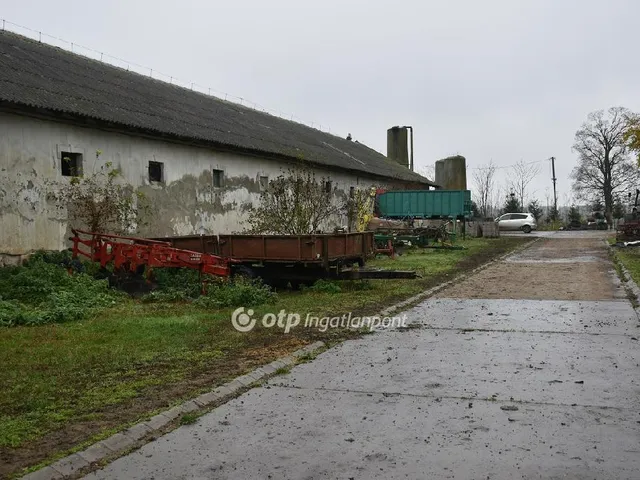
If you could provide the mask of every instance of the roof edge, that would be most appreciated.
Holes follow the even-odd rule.
[[[420,178],[410,179],[375,174],[366,171],[330,165],[312,160],[314,159],[302,160],[297,157],[256,149],[251,149],[235,145],[192,137],[185,137],[150,129],[143,128],[60,110],[48,109],[17,102],[11,102],[0,99],[0,112],[24,116],[73,125],[85,128],[95,128],[106,131],[132,136],[169,141],[175,143],[227,152],[237,153],[274,160],[284,160],[294,164],[301,164],[301,162],[309,162],[320,168],[329,170],[333,169],[370,177],[403,182],[422,184],[433,187],[439,187],[435,183],[419,174],[410,170],[406,171]]]

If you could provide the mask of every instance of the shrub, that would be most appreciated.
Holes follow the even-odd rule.
[[[342,292],[342,288],[335,282],[322,279],[319,279],[308,289],[315,292],[329,293],[333,294]]]
[[[189,298],[195,298],[199,296],[201,292],[201,279],[197,270],[185,268],[157,268],[153,270],[153,279],[159,291],[173,292],[166,297],[176,296],[176,300],[185,300]],[[182,294],[177,293],[180,290]],[[183,298],[177,298],[182,295]]]
[[[232,282],[218,280],[208,284],[206,294],[201,296],[194,300],[193,304],[205,308],[235,307],[244,306],[255,306],[267,303],[273,303],[277,298],[277,294],[271,290],[269,286],[265,285],[258,279],[251,280],[241,277],[239,277]]]
[[[192,299],[190,295],[188,295],[187,290],[170,287],[165,289],[155,290],[144,296],[140,299],[144,303],[173,302],[183,302],[188,301]]]
[[[68,260],[64,254],[39,253],[32,256],[22,267],[0,268],[0,291],[2,295],[0,306],[0,325],[29,325],[78,320],[101,308],[113,304],[120,294],[110,289],[106,280],[97,280],[84,273],[69,274],[61,264]]]

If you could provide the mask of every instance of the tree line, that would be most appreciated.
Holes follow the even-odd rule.
[[[592,112],[576,132],[572,149],[577,156],[577,163],[571,173],[572,189],[576,199],[589,205],[596,219],[600,211],[610,226],[615,218],[620,218],[637,203],[640,159],[640,115],[622,107],[613,107],[608,109]],[[510,168],[506,187],[503,191],[496,185],[496,165],[491,161],[473,172],[474,197],[478,216],[489,217],[502,213],[529,211],[538,221],[544,210],[539,199],[530,199],[527,203],[527,194],[530,183],[539,172],[539,163],[528,164],[521,161]],[[547,219],[558,220],[559,214],[552,206],[547,208]],[[575,221],[581,216],[573,204],[568,219]],[[551,202],[547,195],[547,206]]]

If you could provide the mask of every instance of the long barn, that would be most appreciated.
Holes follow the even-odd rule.
[[[147,225],[139,228],[137,234],[155,236],[241,232],[248,211],[259,201],[260,193],[271,179],[295,165],[304,164],[313,169],[317,176],[327,179],[328,189],[337,199],[345,198],[353,188],[383,187],[397,189],[412,188],[425,189],[436,185],[409,169],[405,157],[396,162],[363,144],[236,104],[144,76],[3,30],[0,34],[0,170],[0,263],[12,263],[36,249],[56,250],[64,248],[69,226],[68,212],[54,204],[50,197],[75,175],[94,171],[109,162],[120,170],[126,183],[152,200],[153,212]],[[337,216],[324,227],[328,230],[345,222]]]

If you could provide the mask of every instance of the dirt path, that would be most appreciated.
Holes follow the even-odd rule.
[[[624,290],[620,285],[605,245],[606,232],[570,232],[547,238],[540,238],[533,246],[498,263],[493,265],[470,278],[439,293],[438,298],[532,299],[565,300],[612,300],[625,298]]]

